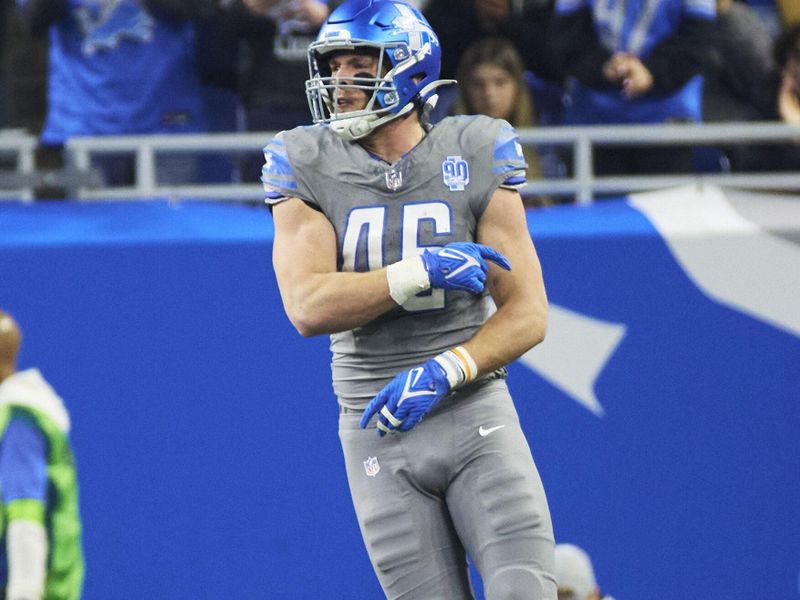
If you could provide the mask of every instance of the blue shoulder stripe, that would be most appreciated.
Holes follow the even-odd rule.
[[[503,183],[510,186],[518,186],[525,183],[525,170],[527,166],[517,134],[511,125],[504,123],[500,128],[495,141],[493,153],[493,173],[498,174],[507,174],[508,178]]]
[[[284,197],[298,188],[297,183],[287,152],[286,147],[281,134],[278,134],[264,149],[265,162],[262,168],[261,180],[263,184],[267,198],[274,199]]]
[[[518,187],[522,186],[527,183],[526,177],[521,175],[515,175],[508,178],[503,182],[503,186],[508,187]]]

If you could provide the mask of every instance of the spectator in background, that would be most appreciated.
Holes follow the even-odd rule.
[[[4,127],[22,129],[38,134],[44,121],[46,110],[46,91],[48,42],[44,38],[31,36],[15,6],[15,0],[0,0],[0,7],[4,7],[4,12],[0,17],[0,34],[5,36],[4,47],[0,52],[3,56],[2,67],[6,90],[6,121]]]
[[[800,24],[796,24],[784,31],[775,44],[775,57],[777,65],[776,78],[776,110],[779,120],[785,123],[800,126]],[[758,170],[786,170],[797,171],[800,167],[800,143],[789,143],[770,147],[765,149],[763,163],[757,166]]]
[[[8,0],[0,0],[0,129],[6,128],[10,120],[9,112],[10,84],[10,79],[8,76],[6,44],[9,36],[8,26],[10,9]]]
[[[800,125],[800,23],[786,30],[775,44],[775,56],[779,69],[780,81],[777,99],[777,108],[780,119],[786,123]]]
[[[0,487],[2,491],[2,517],[0,521],[7,560],[0,583],[8,600],[80,600],[84,571],[75,465],[69,441],[70,419],[61,399],[34,368],[16,372],[16,358],[21,338],[19,327],[10,315],[0,310]]]
[[[453,113],[459,115],[471,115],[482,114],[507,121],[516,129],[533,128],[537,122],[533,98],[527,83],[521,58],[511,42],[503,37],[490,37],[474,42],[465,50],[458,68],[457,77],[459,83],[458,94]],[[533,180],[543,178],[538,151],[532,146],[526,144],[523,148],[523,154],[528,166],[527,171],[528,177]],[[527,198],[526,205],[551,204],[549,198]]]
[[[196,53],[204,110],[208,133],[231,133],[243,130],[239,75],[240,43],[235,0],[211,0],[212,5],[203,10],[195,22],[196,33],[195,38]],[[198,181],[202,183],[239,182],[238,162],[231,153],[216,153],[204,153],[200,156]]]
[[[243,40],[241,92],[247,131],[280,131],[311,123],[308,105],[297,98],[304,98],[306,81],[309,71],[307,50],[310,43],[315,40],[318,30],[330,13],[341,2],[334,0],[236,0],[241,4],[238,12],[239,28]],[[257,180],[264,159],[260,152],[256,152],[242,163],[242,178],[246,181]]]
[[[203,132],[207,129],[196,59],[194,19],[212,6],[209,0],[16,0],[32,34],[49,34],[48,111],[41,138],[43,144],[60,149],[67,140],[74,136]],[[127,157],[98,161],[108,184],[130,184],[133,179],[133,160]],[[159,180],[174,183],[193,178],[193,162],[168,157],[160,165]]]
[[[455,76],[461,57],[468,46],[476,40],[488,36],[500,35],[511,40],[522,58],[525,68],[544,80],[553,81],[561,79],[560,73],[555,70],[548,39],[548,32],[555,0],[475,0],[468,2],[461,0],[429,0],[424,9],[424,14],[439,37],[442,47],[442,78],[451,78]]]
[[[776,2],[780,11],[784,27],[788,28],[792,26],[800,23],[800,3],[796,0],[776,0]]]
[[[764,98],[761,108],[763,119],[773,121],[777,120],[791,125],[800,125],[800,23],[784,31],[774,44],[773,53],[773,66],[761,87]],[[725,150],[731,154],[733,171],[795,171],[800,169],[800,144],[790,142],[771,144],[748,144]]]
[[[238,63],[240,58],[238,33],[235,23],[235,17],[231,16],[234,10],[233,0],[212,0],[209,6],[200,11],[195,22],[196,55],[199,76],[204,98],[204,110],[209,132],[232,132],[238,130],[239,90]]]
[[[707,56],[704,72],[703,119],[708,122],[729,122],[763,120],[775,120],[775,89],[777,84],[776,67],[773,55],[773,38],[758,14],[747,4],[738,0],[716,0],[717,17],[715,22],[713,43]],[[724,154],[718,157],[734,172],[748,168],[764,149],[751,143],[723,147]]]
[[[713,43],[707,58],[703,102],[703,117],[705,121],[744,121],[770,119],[774,112],[774,93],[770,81],[776,68],[773,53],[773,39],[755,11],[746,4],[737,0],[716,0],[717,17],[715,22]]]
[[[701,120],[703,58],[707,54],[713,31],[715,0],[666,0],[646,3],[621,0],[612,5],[599,0],[557,0],[551,40],[564,70],[570,77],[570,102],[564,115],[567,124],[657,123]],[[599,149],[595,154],[595,171],[600,174],[686,172],[693,169],[692,151],[658,147],[643,149]]]
[[[594,570],[588,554],[582,549],[575,545],[562,543],[555,546],[555,567],[558,590],[558,600],[614,600],[609,596],[602,595],[596,581]]]
[[[277,131],[311,123],[307,104],[297,101],[299,93],[303,98],[308,71],[307,48],[315,38],[320,27],[332,10],[327,0],[242,0],[245,7],[255,18],[245,27],[244,36],[248,51],[246,58],[244,88],[247,129],[253,131]]]

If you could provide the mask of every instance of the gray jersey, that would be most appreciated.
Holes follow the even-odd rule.
[[[268,203],[274,204],[292,196],[300,199],[325,214],[334,227],[338,242],[338,268],[342,271],[363,271],[379,269],[407,257],[457,241],[475,241],[478,220],[498,186],[517,187],[524,185],[525,162],[514,129],[505,121],[476,116],[447,118],[431,129],[421,143],[392,166],[370,154],[358,143],[344,141],[326,126],[301,127],[278,134],[265,149],[263,179]],[[417,296],[365,326],[331,336],[333,387],[342,405],[361,409],[396,374],[469,339],[495,310],[489,295],[477,296],[465,292],[434,290]]]

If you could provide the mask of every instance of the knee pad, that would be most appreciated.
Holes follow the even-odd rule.
[[[545,580],[531,568],[518,566],[505,568],[496,572],[488,581],[484,581],[484,589],[486,600],[556,600],[557,596],[555,580]]]

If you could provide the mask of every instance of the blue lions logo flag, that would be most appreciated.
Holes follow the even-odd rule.
[[[117,47],[123,39],[144,43],[151,41],[153,33],[154,23],[153,19],[137,0],[96,0],[92,2],[88,2],[76,10],[76,15],[84,35],[82,50],[85,55],[90,56],[100,51],[109,51]]]

